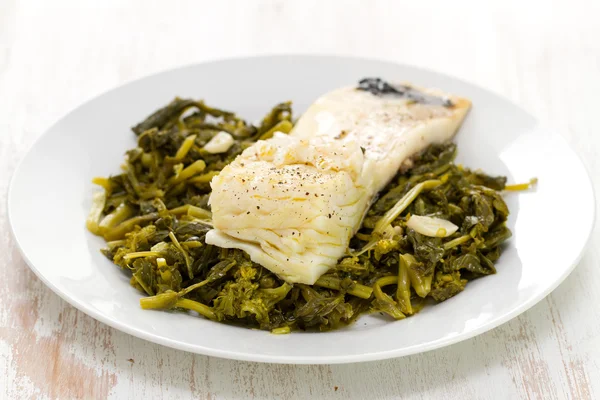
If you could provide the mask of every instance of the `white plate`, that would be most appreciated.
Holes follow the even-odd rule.
[[[226,60],[181,68],[138,80],[104,94],[74,110],[48,130],[25,157],[14,175],[9,194],[9,216],[14,235],[24,258],[40,279],[64,299],[87,314],[118,329],[147,340],[187,351],[235,359],[285,363],[342,363],[397,357],[442,347],[484,332],[520,314],[544,297],[566,277],[579,260],[593,226],[595,208],[592,187],[583,165],[564,140],[514,104],[476,86],[430,71],[384,62],[351,58],[312,56],[280,56]],[[474,106],[457,138],[460,163],[492,173],[508,175],[510,182],[523,182],[532,177],[540,178],[536,191],[506,196],[511,212],[509,223],[514,235],[497,265],[498,274],[470,282],[463,293],[443,303],[426,308],[414,317],[395,322],[377,315],[363,317],[348,329],[325,333],[297,333],[278,335],[221,324],[179,313],[145,311],[139,308],[140,293],[129,286],[129,278],[99,253],[104,241],[87,232],[84,223],[90,204],[92,190],[91,177],[117,172],[125,151],[135,145],[134,135],[129,128],[177,95],[206,99],[209,104],[232,110],[251,120],[259,118],[277,102],[293,99],[296,112],[301,112],[319,95],[338,86],[352,84],[367,76],[377,76],[394,81],[410,81],[423,86],[433,86],[472,99]]]

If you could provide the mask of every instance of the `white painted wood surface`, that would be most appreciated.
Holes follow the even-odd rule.
[[[17,252],[6,219],[6,192],[12,171],[34,140],[54,121],[85,100],[129,80],[180,65],[224,57],[287,52],[348,54],[385,59],[431,68],[465,79],[504,95],[557,128],[581,155],[598,189],[600,185],[600,3],[596,1],[574,0],[562,2],[365,1],[321,0],[279,1],[183,1],[170,4],[158,1],[104,2],[0,0],[0,398],[171,398],[371,398],[461,399],[480,398],[600,398],[600,229],[594,231],[591,244],[577,269],[557,290],[523,315],[486,334],[447,348],[405,358],[360,364],[329,366],[285,366],[231,361],[189,354],[142,341],[107,327],[69,306],[34,277]],[[559,215],[568,216],[567,208]]]

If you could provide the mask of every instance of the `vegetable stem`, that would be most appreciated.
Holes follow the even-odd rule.
[[[185,204],[185,205],[174,208],[169,210],[169,213],[176,215],[181,215],[186,214],[193,217],[201,219],[206,219],[210,220],[212,218],[212,214],[210,211],[194,206],[190,204]]]
[[[116,240],[107,242],[106,243],[109,248],[112,248],[118,246],[122,246],[126,245],[127,241],[125,240]]]
[[[378,279],[373,286],[373,293],[376,299],[375,301],[384,306],[381,310],[387,313],[391,316],[396,319],[402,319],[406,316],[398,309],[397,304],[391,297],[382,291],[381,287],[397,283],[397,276],[389,276]]]
[[[187,215],[197,218],[210,220],[212,217],[212,213],[209,211],[196,206],[190,205],[187,212]]]
[[[380,287],[382,287],[390,285],[397,284],[398,280],[398,278],[399,277],[391,275],[393,276],[389,276],[383,277],[378,279],[375,284]]]
[[[128,253],[123,256],[123,259],[127,260],[135,258],[146,257],[160,257],[161,253],[154,251],[141,251],[139,252],[134,252]]]
[[[363,241],[368,241],[372,238],[371,237],[370,235],[358,232],[355,235],[355,237]]]
[[[187,154],[194,144],[196,139],[197,135],[193,134],[186,137],[177,151],[176,154],[174,158],[170,159],[170,161],[180,161],[184,159]]]
[[[182,246],[186,247],[187,249],[194,248],[202,247],[203,245],[201,242],[197,241],[188,241],[184,242],[181,242]]]
[[[390,209],[378,220],[371,234],[372,239],[359,251],[352,254],[356,256],[360,255],[367,251],[371,250],[387,232],[389,236],[393,235],[394,230],[391,226],[392,222],[414,201],[423,190],[431,189],[444,183],[448,179],[443,177],[439,180],[427,180],[416,185],[408,192]]]
[[[341,283],[341,279],[335,277],[327,276],[321,276],[313,285],[339,291],[342,290]],[[361,298],[366,299],[370,299],[373,289],[367,286],[358,283],[354,280],[354,285],[349,289],[347,291],[348,294]]]
[[[286,120],[282,120],[266,132],[262,134],[259,138],[259,140],[265,140],[269,138],[273,137],[274,133],[277,132],[288,133],[292,130],[293,126],[293,125],[290,121]]]
[[[127,204],[128,203],[123,202],[112,212],[104,217],[100,222],[99,226],[100,232],[104,232],[116,226],[132,216],[134,213],[134,209]]]
[[[167,211],[172,214],[177,215],[187,214],[188,211],[191,205],[189,204],[184,204],[186,205],[178,206]]]
[[[272,329],[271,332],[273,334],[288,334],[292,331],[291,330],[289,326],[282,326],[284,327],[280,327]]]
[[[190,257],[186,250],[183,248],[177,239],[173,232],[169,232],[169,234],[168,235],[174,245],[180,250],[184,257],[188,272],[189,279],[193,279],[194,276]]]
[[[179,293],[170,291],[153,296],[140,299],[140,306],[144,309],[171,309],[177,307],[194,311],[212,320],[217,320],[217,317],[210,307],[198,302],[189,299],[181,298]]]
[[[193,177],[188,180],[188,182],[196,184],[205,184],[210,182],[214,176],[215,176],[219,175],[220,171],[211,171],[204,174]]]
[[[165,267],[167,266],[166,259],[161,257],[156,259],[157,266],[160,268]]]
[[[460,245],[467,242],[472,238],[471,236],[467,234],[454,239],[447,242],[443,245],[444,249],[444,250],[448,250],[452,248]]]
[[[142,309],[169,309],[173,307],[176,303],[179,298],[178,292],[167,291],[166,292],[156,295],[148,297],[144,297],[140,299],[140,305]]]
[[[109,179],[104,177],[96,177],[92,179],[92,183],[93,183],[102,187],[108,192],[110,192],[112,188],[112,186]]]
[[[212,320],[217,320],[217,316],[212,310],[211,308],[199,302],[188,299],[181,298],[176,302],[175,307],[178,307],[194,311],[203,316]]]
[[[520,191],[527,190],[533,187],[537,184],[538,180],[537,178],[532,178],[529,182],[525,183],[509,185],[504,186],[504,190],[509,191]]]
[[[415,186],[405,195],[389,210],[383,216],[376,224],[373,233],[381,233],[412,203],[423,190],[432,189],[442,184],[442,180],[430,180],[419,183]]]
[[[126,220],[122,222],[118,225],[111,229],[103,233],[105,240],[110,241],[115,240],[123,238],[125,234],[133,230],[136,225],[140,225],[154,220],[159,217],[157,213],[152,213],[134,217]]]
[[[169,185],[174,185],[183,181],[184,181],[201,172],[206,168],[206,163],[202,160],[198,160],[193,163],[187,167],[183,169],[180,173],[172,177],[168,180]]]
[[[98,191],[93,194],[92,201],[92,206],[89,213],[88,217],[86,221],[86,226],[89,231],[96,235],[101,235],[101,229],[99,225],[102,214],[106,201],[106,191]]]
[[[408,274],[411,284],[417,294],[418,295],[423,298],[427,296],[431,290],[431,285],[433,274],[426,276],[416,272],[411,265],[418,263],[414,256],[410,254],[401,254],[400,256],[406,262]]]
[[[406,260],[400,254],[399,259],[398,284],[396,295],[399,306],[401,311],[406,314],[412,315],[413,311],[410,299],[411,295],[410,288],[410,280],[408,272],[408,264]]]

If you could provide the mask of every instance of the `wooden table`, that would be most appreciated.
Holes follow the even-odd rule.
[[[317,0],[287,1],[192,1],[165,3],[156,1],[100,2],[2,0],[0,10],[0,398],[173,398],[306,398],[310,396],[333,398],[436,398],[459,399],[482,398],[600,398],[600,229],[594,231],[591,245],[577,268],[555,292],[521,316],[481,336],[440,350],[394,360],[347,365],[299,366],[260,364],[225,360],[181,352],[140,340],[105,326],[71,307],[43,285],[26,266],[10,236],[6,212],[6,192],[13,169],[34,141],[50,124],[83,101],[130,80],[176,66],[224,57],[287,52],[350,54],[391,60],[435,69],[475,83],[502,94],[555,127],[581,155],[596,184],[600,189],[600,4],[596,1],[572,0],[564,3],[513,1],[492,2],[432,1],[421,2]],[[558,213],[568,219],[568,207]],[[549,244],[549,251],[560,251],[559,247]]]

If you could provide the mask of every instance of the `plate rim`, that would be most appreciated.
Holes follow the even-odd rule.
[[[32,150],[58,123],[78,109],[106,94],[134,84],[145,79],[186,69],[190,69],[209,64],[250,60],[294,57],[298,58],[331,59],[385,63],[396,66],[408,68],[435,75],[471,86],[495,96],[515,106],[532,118],[540,125],[545,126],[540,120],[507,97],[465,80],[431,69],[385,59],[333,54],[318,54],[287,53],[283,54],[266,54],[220,58],[186,64],[172,68],[163,69],[153,73],[144,75],[112,87],[92,96],[71,108],[52,123],[38,136],[25,152],[12,173],[7,192],[7,219],[14,242],[23,259],[30,269],[51,291],[72,306],[94,319],[122,332],[153,343],[192,353],[243,361],[283,364],[341,364],[389,359],[427,352],[467,340],[491,330],[507,322],[528,310],[554,291],[572,272],[581,260],[589,246],[596,223],[596,199],[593,182],[589,171],[582,159],[565,138],[554,129],[547,130],[548,134],[558,139],[575,157],[576,161],[585,173],[592,200],[592,222],[589,227],[586,240],[572,264],[563,270],[559,278],[538,293],[509,312],[493,319],[473,330],[427,343],[398,349],[362,354],[319,357],[311,356],[306,357],[278,355],[266,355],[216,349],[197,344],[192,344],[156,335],[110,318],[90,307],[84,302],[66,295],[53,284],[36,268],[22,248],[21,243],[15,232],[12,213],[13,193],[14,183],[25,161]]]

